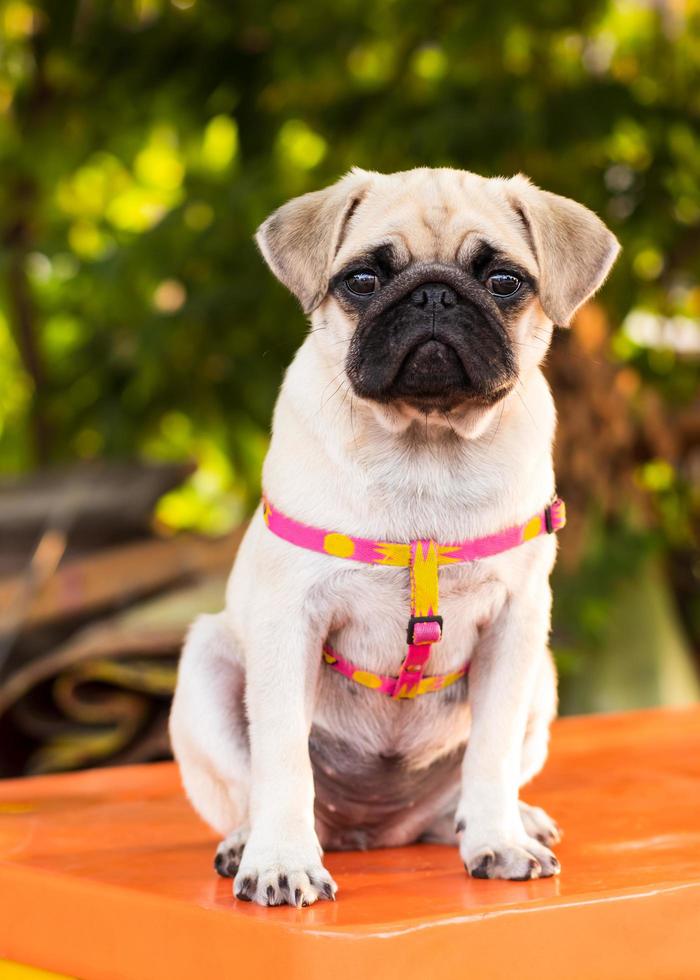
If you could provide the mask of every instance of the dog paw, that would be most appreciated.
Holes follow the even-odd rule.
[[[529,836],[521,840],[466,845],[463,838],[460,847],[460,853],[467,871],[471,877],[487,879],[499,878],[513,880],[528,880],[536,878],[549,877],[559,874],[560,866],[556,857],[549,848]]]
[[[522,800],[519,804],[520,814],[524,828],[528,836],[549,847],[560,842],[562,835],[561,830],[555,821],[541,808],[529,805]]]
[[[217,873],[223,877],[234,878],[239,868],[243,851],[248,837],[249,831],[247,827],[243,827],[230,834],[218,845],[214,860],[214,866]]]
[[[319,860],[316,848],[301,849],[297,852],[276,853],[276,849],[257,848],[253,852],[248,845],[244,851],[234,884],[234,896],[240,900],[256,903],[265,906],[290,905],[302,908],[313,904],[319,900],[335,900],[337,885]]]

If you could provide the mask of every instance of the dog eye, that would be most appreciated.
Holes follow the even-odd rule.
[[[353,293],[359,295],[369,295],[376,291],[379,285],[377,277],[370,269],[362,269],[348,275],[345,280],[345,284],[348,290]]]
[[[521,280],[513,273],[500,271],[492,274],[488,277],[485,283],[487,289],[495,296],[511,296],[515,294],[522,284]]]

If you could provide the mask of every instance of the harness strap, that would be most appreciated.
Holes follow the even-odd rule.
[[[297,522],[278,511],[263,497],[263,518],[269,529],[278,536],[302,548],[336,557],[374,564],[408,567],[410,582],[410,614],[407,633],[408,648],[397,677],[376,674],[360,669],[342,657],[328,643],[323,646],[323,659],[329,666],[362,685],[379,690],[395,699],[411,699],[420,694],[442,689],[465,675],[469,664],[450,674],[425,677],[424,673],[431,656],[432,646],[443,638],[443,621],[439,613],[439,587],[438,570],[441,565],[468,562],[507,551],[541,535],[554,533],[566,524],[565,504],[559,497],[524,524],[487,536],[451,545],[441,545],[431,539],[417,539],[408,544],[376,541],[324,530]]]
[[[359,668],[350,661],[342,657],[333,647],[326,643],[323,648],[322,658],[324,663],[350,680],[360,685],[391,697],[395,694],[398,677],[380,674]],[[468,662],[458,670],[448,674],[424,676],[418,683],[414,696],[430,693],[441,690],[455,683],[467,674],[469,667]]]
[[[364,563],[408,567],[411,563],[411,544],[390,542],[361,538],[306,525],[289,517],[278,510],[263,495],[263,517],[269,529],[276,535],[307,550]],[[561,498],[555,498],[547,507],[524,523],[487,536],[446,545],[437,545],[438,565],[467,562],[492,556],[514,548],[540,535],[558,531],[566,524],[565,504]]]
[[[428,539],[413,541],[410,547],[410,616],[407,634],[408,650],[400,669],[392,699],[411,698],[416,696],[432,651],[432,644],[442,639],[442,619],[439,615],[438,548],[436,541]]]

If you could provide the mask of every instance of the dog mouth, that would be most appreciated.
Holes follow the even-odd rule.
[[[415,345],[405,356],[387,393],[387,400],[400,400],[421,411],[431,410],[444,412],[452,409],[462,402],[468,402],[475,406],[490,406],[504,398],[512,388],[514,381],[506,380],[491,387],[482,383],[474,384],[457,350],[450,344],[432,337]]]
[[[407,395],[414,393],[428,395],[439,395],[444,389],[446,384],[466,385],[468,381],[464,367],[457,353],[452,346],[434,338],[417,343],[407,354],[401,364],[394,382],[394,389],[403,389]]]

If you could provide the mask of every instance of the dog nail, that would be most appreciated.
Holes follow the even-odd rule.
[[[267,898],[268,904],[272,904],[272,901],[275,895],[275,891],[272,885],[268,885],[266,891]]]
[[[494,863],[494,855],[490,854],[486,854],[482,858],[477,866],[470,872],[473,878],[488,879]]]
[[[249,877],[245,877],[240,883],[235,893],[237,898],[243,901],[252,901],[252,896],[255,890],[258,881]]]
[[[302,893],[301,889],[297,888],[294,893],[294,901],[296,906],[299,907],[301,904]]]
[[[217,853],[214,859],[214,867],[218,875],[227,878],[234,878],[238,870],[239,864],[233,857],[231,853]]]
[[[457,822],[455,829],[455,833],[458,834],[464,832],[466,828],[466,821],[462,819]]]

